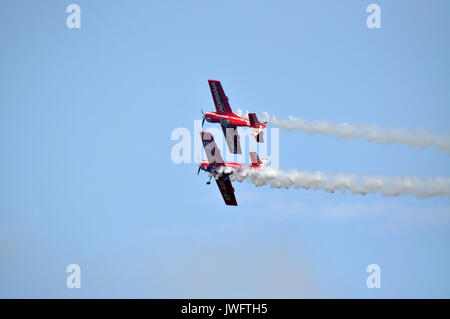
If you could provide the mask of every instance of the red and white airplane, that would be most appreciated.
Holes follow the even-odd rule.
[[[218,148],[211,133],[209,132],[200,132],[204,148],[208,159],[201,162],[199,166],[197,174],[202,170],[211,174],[210,179],[207,183],[209,185],[211,181],[212,177],[214,177],[224,200],[226,205],[237,206],[237,203],[229,175],[230,175],[234,172],[246,167],[263,168],[267,162],[267,159],[260,160],[256,152],[249,152],[252,164],[251,165],[247,165],[231,162],[224,162],[219,149]],[[226,167],[231,169],[225,173],[222,172],[219,176],[219,167]]]
[[[229,150],[235,154],[242,154],[239,141],[239,136],[237,130],[237,126],[246,126],[251,128],[251,135],[255,137],[257,142],[262,143],[264,142],[263,137],[263,131],[266,126],[266,122],[260,123],[255,113],[249,113],[248,115],[249,119],[244,118],[233,113],[230,106],[228,97],[225,94],[220,82],[216,80],[208,80],[211,92],[215,105],[216,111],[205,113],[203,115],[202,127],[205,120],[211,123],[220,123],[226,139]]]

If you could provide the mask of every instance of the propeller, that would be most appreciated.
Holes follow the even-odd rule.
[[[197,154],[197,159],[199,164],[198,167],[197,175],[199,175],[201,168],[202,170],[201,165],[201,159],[199,154]]]
[[[202,128],[204,126],[205,118],[205,116],[203,110],[201,110],[203,120],[202,118]]]
[[[198,156],[199,163],[198,172],[197,170],[197,175],[199,175],[201,169],[202,171],[202,169],[205,170],[207,172],[209,171],[205,168],[202,168],[202,165],[199,157]],[[208,182],[205,184],[209,185],[211,184],[211,180],[213,176],[211,175]],[[215,161],[214,164],[216,163]]]

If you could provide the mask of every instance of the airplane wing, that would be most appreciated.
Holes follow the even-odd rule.
[[[238,206],[237,203],[234,192],[234,188],[232,186],[230,179],[228,175],[223,175],[218,179],[216,179],[216,182],[226,205],[234,206]]]
[[[228,114],[232,113],[232,111],[228,101],[228,97],[226,96],[222,87],[220,81],[214,80],[208,80],[208,81],[213,99],[215,104],[216,110],[217,113],[222,114]]]
[[[223,160],[211,133],[209,132],[200,132],[203,144],[209,163],[223,163]],[[222,174],[216,181],[217,185],[226,204],[226,205],[237,206],[237,202],[234,193],[234,188],[233,188],[228,174]]]
[[[223,125],[221,125],[228,147],[231,153],[236,154],[242,154],[241,148],[240,145],[240,137],[238,133],[237,127],[227,128]]]
[[[210,164],[215,163],[222,163],[224,162],[219,149],[216,144],[212,135],[210,132],[200,132],[200,133],[202,140],[203,145],[206,153],[206,155]]]

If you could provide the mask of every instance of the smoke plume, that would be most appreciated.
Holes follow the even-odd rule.
[[[421,149],[432,146],[439,150],[446,151],[450,156],[450,136],[440,136],[420,128],[413,130],[398,128],[383,129],[376,125],[362,124],[335,123],[323,121],[309,121],[291,116],[287,119],[278,119],[274,116],[269,116],[269,113],[264,113],[263,118],[269,125],[290,131],[293,130],[305,131],[311,134],[335,135],[340,139],[350,139],[348,140],[362,139],[371,142],[377,142],[383,144],[403,144]]]
[[[257,186],[262,186],[268,184],[273,188],[296,188],[322,190],[332,193],[339,190],[343,193],[349,192],[363,195],[380,192],[384,196],[412,195],[418,198],[425,198],[437,196],[446,196],[450,197],[450,178],[439,177],[429,178],[419,178],[415,176],[398,177],[386,176],[364,176],[353,174],[328,174],[323,172],[299,171],[293,169],[285,171],[269,167],[260,169],[247,167],[234,172],[223,166],[218,173],[231,173],[230,177],[232,181],[244,182],[245,181],[253,184]]]

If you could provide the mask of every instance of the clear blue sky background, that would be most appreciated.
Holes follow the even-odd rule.
[[[207,79],[220,79],[233,107],[285,116],[292,114],[307,119],[371,123],[386,127],[422,128],[441,134],[448,133],[450,94],[450,30],[448,1],[255,1],[8,1],[0,2],[0,297],[320,297],[369,298],[450,297],[450,201],[445,197],[422,200],[409,196],[386,199],[380,195],[343,195],[310,190],[280,190],[235,183],[239,207],[225,207],[215,185],[205,186],[206,175],[196,176],[195,164],[174,164],[169,156],[174,143],[169,137],[175,127],[193,128],[193,120],[200,119],[200,109],[213,109]],[[419,150],[401,146],[384,146],[358,141],[338,141],[332,137],[280,131],[280,167],[285,168],[388,175],[450,176],[449,155],[432,149]],[[382,29],[372,31],[366,27],[366,6],[372,2],[381,5]],[[82,266],[82,289],[66,289],[66,266],[73,263]],[[71,2],[81,5],[82,28],[78,30],[66,28],[66,8]],[[366,266],[373,263],[381,265],[381,289],[366,288]]]

